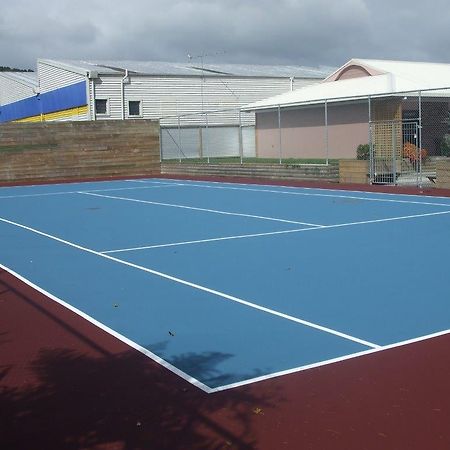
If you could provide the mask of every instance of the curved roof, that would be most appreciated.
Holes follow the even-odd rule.
[[[314,103],[322,103],[326,100],[332,102],[344,101],[378,95],[387,95],[421,90],[450,88],[450,64],[358,59],[352,59],[320,83],[302,88],[246,105],[242,109],[247,111],[285,107]],[[338,79],[348,69],[355,67],[360,68],[360,76]]]

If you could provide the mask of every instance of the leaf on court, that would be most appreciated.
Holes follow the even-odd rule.
[[[115,308],[119,307],[119,304],[115,303],[116,304],[113,304],[114,309]]]
[[[264,413],[262,409],[258,407],[256,407],[251,411],[255,414],[259,415],[263,415]]]
[[[169,335],[173,337],[174,336],[176,336],[174,335],[176,334],[171,331],[169,331]]]

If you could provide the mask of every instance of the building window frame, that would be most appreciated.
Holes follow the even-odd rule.
[[[132,98],[127,100],[127,109],[128,117],[131,118],[142,118],[143,116],[143,100],[139,98]],[[131,114],[130,103],[137,103],[139,108],[139,113],[137,114]]]
[[[96,116],[105,117],[110,116],[110,99],[108,98],[102,97],[98,97],[100,98],[96,98],[94,102],[95,106],[95,112]],[[98,109],[98,102],[105,102],[105,112],[99,112]]]

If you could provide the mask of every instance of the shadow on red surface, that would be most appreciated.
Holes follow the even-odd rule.
[[[347,361],[214,394],[206,394],[73,313],[42,295],[4,271],[0,271],[0,448],[6,450],[154,450],[208,450],[212,449],[313,450],[448,450],[450,446],[450,335]],[[213,372],[217,355],[186,355],[185,364],[203,364]]]

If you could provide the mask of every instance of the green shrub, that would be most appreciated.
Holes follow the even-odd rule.
[[[370,156],[370,145],[368,144],[359,144],[357,148],[357,159],[360,160],[369,160]]]

